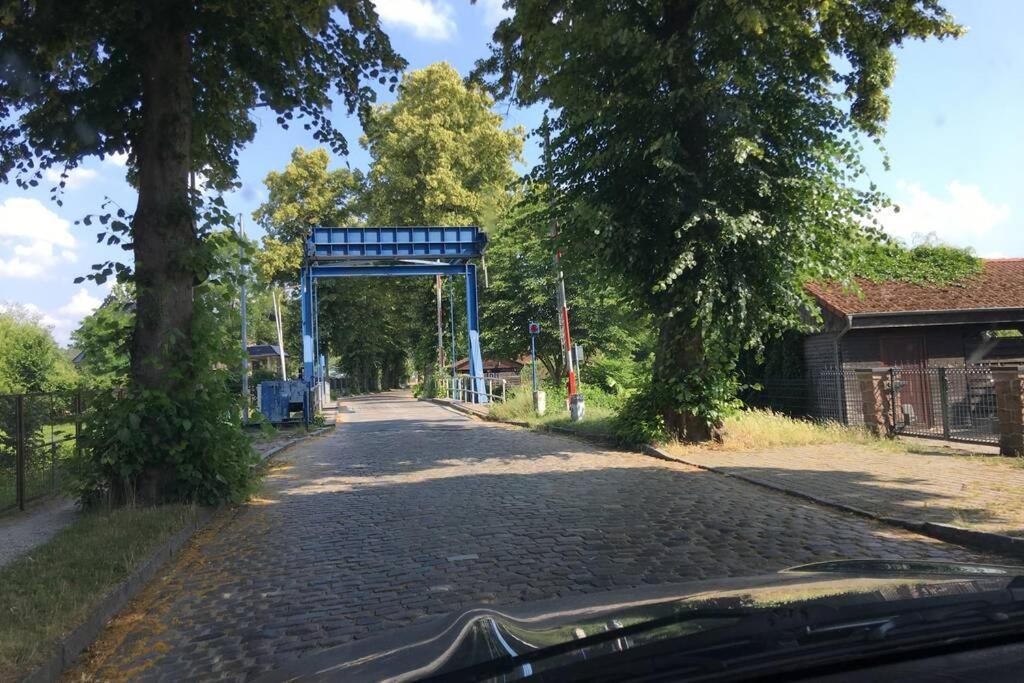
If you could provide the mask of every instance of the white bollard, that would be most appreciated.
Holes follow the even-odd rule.
[[[542,417],[546,411],[546,394],[543,390],[533,391],[533,405],[535,414]]]

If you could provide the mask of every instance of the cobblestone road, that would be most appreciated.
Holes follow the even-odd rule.
[[[163,572],[105,634],[87,667],[73,673],[103,680],[245,679],[312,649],[334,645],[479,602],[508,603],[640,585],[769,572],[794,564],[840,557],[907,557],[964,560],[980,558],[974,553],[820,508],[715,474],[630,453],[606,451],[568,439],[473,421],[434,405],[387,393],[346,402],[345,423],[333,433],[284,453],[259,498],[223,521]]]

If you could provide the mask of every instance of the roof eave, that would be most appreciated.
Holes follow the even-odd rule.
[[[976,324],[1024,323],[1024,307],[1002,308],[949,309],[910,311],[859,312],[850,314],[853,329],[861,329],[887,327],[909,327],[943,325]]]

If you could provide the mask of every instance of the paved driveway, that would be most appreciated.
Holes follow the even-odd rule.
[[[729,478],[635,454],[602,450],[573,440],[473,421],[440,407],[393,393],[353,399],[345,404],[344,423],[332,434],[286,452],[268,478],[260,498],[221,522],[161,575],[106,634],[89,669],[101,680],[245,678],[308,651],[393,628],[477,602],[507,603],[648,584],[770,572],[794,564],[840,557],[906,557],[966,560],[979,558],[974,553],[807,504]]]

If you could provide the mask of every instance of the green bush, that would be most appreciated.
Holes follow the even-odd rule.
[[[241,426],[241,399],[232,388],[232,372],[224,368],[236,368],[241,355],[225,358],[225,345],[215,306],[205,303],[197,307],[193,321],[192,357],[177,360],[168,388],[154,389],[132,386],[126,390],[99,392],[91,402],[84,420],[82,453],[72,466],[73,488],[85,507],[101,503],[117,505],[134,501],[149,503],[178,501],[211,504],[245,499],[255,479],[255,466],[259,460]]]
[[[629,356],[611,356],[601,353],[595,353],[585,364],[581,371],[586,380],[587,384],[595,387],[607,394],[623,397],[641,385],[650,370],[649,363],[637,361]]]
[[[253,466],[258,460],[240,426],[240,411],[234,406],[225,386],[218,390],[214,382],[197,380],[194,386],[173,396],[168,392],[134,389],[120,395],[105,393],[95,399],[85,418],[82,455],[73,468],[74,486],[81,502],[87,507],[100,503],[119,505],[137,499],[143,502],[194,501],[205,504],[240,501],[248,494],[253,476]]]
[[[633,393],[624,401],[612,421],[612,431],[615,437],[628,444],[646,444],[667,441],[668,435],[661,409],[665,400],[658,396],[653,388],[649,387]]]

